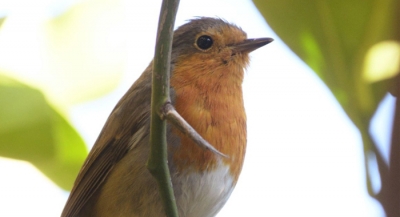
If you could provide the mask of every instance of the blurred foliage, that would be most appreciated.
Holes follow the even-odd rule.
[[[75,104],[96,98],[112,90],[118,85],[125,67],[126,57],[126,39],[123,33],[125,26],[123,20],[123,8],[119,6],[120,1],[104,0],[87,0],[80,1],[57,14],[53,14],[52,5],[46,5],[27,7],[16,7],[6,20],[0,30],[0,70],[9,76],[17,79],[42,91],[51,102],[63,109]]]
[[[66,118],[69,108],[74,105],[103,95],[114,89],[119,83],[124,71],[127,57],[125,29],[124,10],[119,0],[89,0],[79,1],[66,6],[57,2],[43,0],[37,1],[22,0],[18,1],[7,18],[0,19],[0,96],[0,156],[29,161],[62,188],[70,190],[78,172],[87,154],[86,147],[83,140]],[[22,8],[21,2],[25,4]]]
[[[46,100],[43,94],[39,91],[22,84],[14,80],[0,75],[0,101],[2,106],[0,108],[0,155],[6,157],[19,159],[29,161],[64,189],[70,189],[75,178],[86,156],[86,148],[84,142],[76,131]]]
[[[382,99],[391,87],[399,70],[400,50],[399,39],[395,32],[396,27],[395,16],[399,7],[399,0],[352,0],[348,1],[292,0],[254,0],[255,4],[271,27],[278,35],[304,62],[308,64],[330,89],[349,117],[360,131],[363,139],[365,155],[374,154],[379,158],[380,156],[368,131],[371,118]],[[367,179],[369,191],[373,195],[368,174]]]

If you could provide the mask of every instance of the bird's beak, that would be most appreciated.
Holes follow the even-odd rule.
[[[273,39],[271,38],[258,38],[256,39],[249,39],[245,40],[242,42],[241,43],[230,46],[234,53],[239,53],[243,52],[245,53],[249,53],[269,43],[273,41]]]

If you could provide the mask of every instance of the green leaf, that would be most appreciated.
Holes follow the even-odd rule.
[[[1,104],[0,111],[0,156],[29,161],[61,187],[67,190],[71,189],[77,174],[87,154],[86,147],[82,139],[74,129],[46,100],[41,92],[4,76],[0,75],[0,100]]]
[[[377,64],[370,64],[371,59],[378,60],[377,55],[371,55],[371,50],[375,44],[391,41],[396,43],[387,43],[393,47],[384,47],[392,52],[394,56],[398,54],[398,40],[394,31],[398,28],[395,24],[395,15],[399,6],[399,0],[353,0],[347,1],[295,0],[254,0],[255,4],[269,24],[278,35],[304,62],[308,64],[330,89],[344,110],[363,135],[365,153],[374,152],[373,142],[368,134],[370,120],[380,102],[389,89],[397,72],[393,74],[394,66],[371,70],[375,73],[372,77],[370,67],[380,66]],[[388,73],[388,69],[393,70]]]

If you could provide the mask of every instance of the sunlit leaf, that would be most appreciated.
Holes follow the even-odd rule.
[[[395,41],[383,41],[371,47],[368,52],[365,61],[363,74],[363,78],[371,83],[395,77],[399,73],[400,69],[399,70],[400,62],[400,43]]]
[[[82,139],[67,121],[53,108],[48,103],[41,92],[6,77],[0,75],[0,156],[29,161],[60,186],[65,189],[71,189],[74,180],[87,154],[86,148]]]

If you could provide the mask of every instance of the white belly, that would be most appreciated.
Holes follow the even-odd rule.
[[[229,172],[229,167],[223,165],[219,165],[216,170],[209,172],[184,174],[180,177],[181,181],[175,184],[175,188],[176,198],[179,209],[180,216],[185,217],[210,217],[215,216],[227,201],[234,187],[233,179]],[[182,176],[185,177],[183,180]]]

